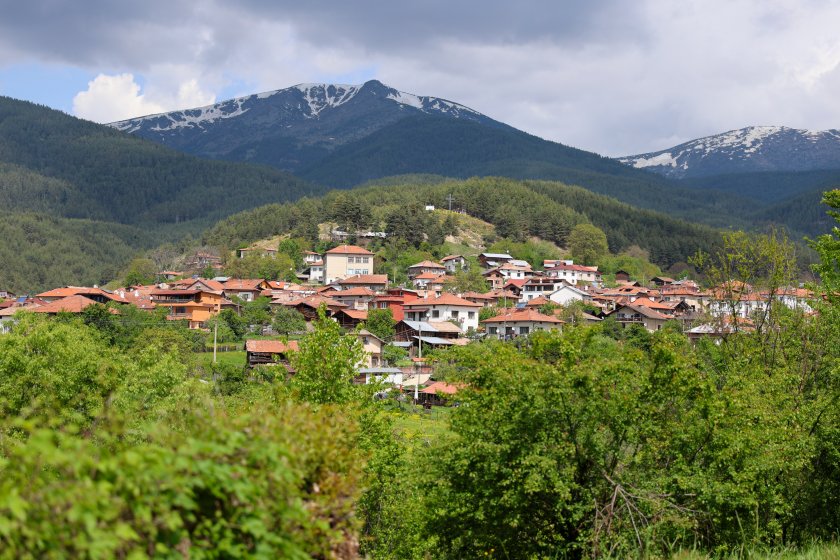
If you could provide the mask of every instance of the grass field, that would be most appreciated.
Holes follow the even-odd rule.
[[[245,367],[246,361],[246,351],[233,351],[229,352],[217,352],[217,359],[218,363],[226,364]],[[197,361],[200,366],[209,366],[213,361],[213,352],[203,352],[197,354]]]

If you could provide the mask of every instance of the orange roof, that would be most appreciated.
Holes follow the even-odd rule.
[[[324,254],[335,254],[333,255],[346,254],[372,255],[375,254],[361,247],[353,245],[342,245],[329,250]]]
[[[425,272],[414,277],[414,280],[442,280],[444,276],[442,275],[431,272]]]
[[[554,303],[547,298],[543,296],[538,297],[533,299],[529,301],[526,305],[528,307],[538,307],[549,304]]]
[[[201,287],[196,287],[197,285],[202,284],[212,291],[220,292],[224,290],[225,286],[220,282],[216,280],[208,279],[196,279],[187,287],[201,290]]]
[[[246,352],[269,353],[279,353],[295,352],[299,351],[298,341],[293,340],[286,343],[276,340],[246,340]]]
[[[480,293],[472,291],[462,293],[461,297],[467,299],[465,298],[470,298],[486,300],[492,300],[496,298],[489,293]]]
[[[359,287],[351,288],[333,292],[330,295],[330,297],[340,297],[347,296],[351,297],[368,296],[372,297],[376,295],[376,293],[365,286]]]
[[[387,275],[383,274],[369,274],[367,275],[355,275],[338,281],[335,283],[341,285],[348,284],[378,284],[387,285],[388,281]]]
[[[484,321],[484,323],[493,322],[537,322],[560,323],[564,322],[554,317],[542,314],[532,309],[527,309],[523,310],[519,310],[489,318]]]
[[[438,305],[446,305],[468,307],[483,307],[482,304],[477,303],[466,300],[452,294],[442,294],[441,296],[431,299],[426,298],[414,300],[405,304],[404,307],[408,307]]]
[[[442,261],[440,262],[446,262],[450,260],[461,258],[465,258],[461,255],[449,255],[440,260]]]
[[[87,294],[96,295],[108,295],[102,290],[98,288],[85,287],[65,286],[65,287],[53,289],[39,294],[35,297],[46,298],[65,298],[70,296]]]
[[[253,291],[260,290],[260,284],[266,281],[263,279],[230,279],[223,284],[223,290],[238,290]]]
[[[34,312],[41,313],[53,314],[61,312],[79,313],[91,305],[96,305],[95,301],[81,295],[73,295],[49,303],[31,310]]]
[[[446,394],[450,395],[457,392],[461,386],[457,385],[448,384],[442,381],[438,381],[431,384],[425,388],[419,391],[422,393],[429,394]]]
[[[368,311],[364,310],[357,310],[347,308],[349,309],[341,309],[337,312],[343,313],[352,318],[358,320],[367,320],[368,316]]]

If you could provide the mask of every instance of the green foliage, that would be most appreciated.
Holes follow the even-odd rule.
[[[608,255],[609,251],[606,234],[599,228],[590,224],[578,224],[573,228],[568,241],[568,246],[574,260],[580,264],[591,265],[604,256]]]
[[[153,283],[157,277],[158,271],[153,260],[146,258],[135,258],[129,264],[125,276],[124,284],[127,286],[141,285],[145,285]]]
[[[338,323],[326,317],[323,305],[319,310],[319,317],[313,323],[314,331],[303,337],[299,343],[300,350],[292,355],[292,364],[296,371],[291,383],[292,389],[300,399],[315,404],[343,404],[357,397],[357,392],[351,382],[356,373],[356,365],[363,360],[363,350],[358,339],[352,336],[344,336]]]
[[[362,328],[366,329],[383,340],[387,342],[392,340],[395,334],[395,327],[396,323],[394,319],[391,309],[370,309],[368,312],[368,317],[362,325]]]
[[[285,279],[288,273],[294,270],[294,264],[291,258],[285,253],[279,253],[274,256],[265,256],[257,254],[249,254],[242,258],[234,258],[229,260],[225,267],[225,274],[234,278],[260,278],[268,280],[278,280]]]
[[[821,261],[812,268],[818,274],[825,288],[825,292],[834,300],[840,292],[840,227],[835,224],[830,233],[823,234],[814,240],[810,241],[810,245],[818,254]],[[830,208],[828,214],[840,223],[840,190],[836,189],[825,193],[822,202]]]
[[[284,335],[303,332],[306,330],[306,321],[304,316],[295,309],[287,306],[279,305],[275,311],[271,323],[272,329],[279,334]]]
[[[468,257],[466,266],[457,270],[454,276],[453,282],[447,285],[447,288],[456,293],[462,293],[472,291],[483,293],[487,292],[490,287],[482,274],[482,269],[475,257]]]

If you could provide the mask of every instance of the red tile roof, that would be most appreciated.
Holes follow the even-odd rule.
[[[324,254],[335,254],[333,255],[346,254],[372,255],[375,254],[361,247],[353,245],[342,245],[329,250]]]
[[[425,388],[419,391],[419,392],[427,394],[445,394],[450,395],[456,393],[461,387],[457,385],[448,384],[442,381],[438,381],[431,384]]]
[[[387,275],[383,274],[370,274],[366,275],[355,275],[334,282],[339,285],[352,284],[378,284],[387,285],[388,281]]]
[[[265,353],[278,353],[276,354],[291,352],[295,352],[299,351],[298,341],[291,340],[286,343],[282,341],[272,340],[246,340],[246,352]]]
[[[80,313],[86,308],[97,303],[89,298],[79,295],[73,295],[46,304],[31,310],[34,312],[39,313],[55,314],[60,312]]]
[[[443,265],[427,260],[425,260],[408,267],[409,269],[416,268],[425,268],[442,269],[446,269]]]
[[[466,300],[452,294],[442,294],[442,295],[433,299],[426,298],[414,300],[405,304],[404,307],[440,305],[444,305],[468,307],[483,307],[482,304],[477,303]]]
[[[223,290],[234,290],[255,291],[260,290],[260,284],[266,281],[263,279],[230,279],[223,284]]]
[[[502,314],[485,320],[484,323],[493,322],[491,323],[512,322],[537,322],[560,323],[564,322],[555,317],[549,316],[538,312],[533,309],[524,309]]]

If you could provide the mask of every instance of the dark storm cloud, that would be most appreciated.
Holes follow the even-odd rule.
[[[20,3],[5,11],[0,19],[0,43],[5,51],[24,56],[36,54],[51,61],[89,65],[124,63],[138,68],[155,61],[202,57],[221,59],[240,42],[249,41],[249,30],[268,22],[285,23],[294,27],[298,38],[310,44],[331,47],[352,46],[374,52],[404,52],[449,40],[479,44],[517,44],[535,42],[566,44],[600,42],[642,38],[642,27],[630,3],[613,0],[595,0],[588,2],[556,2],[542,0],[463,2],[432,0],[421,2],[388,2],[369,0],[336,3],[258,0],[243,0],[239,2],[174,2],[163,0],[147,0],[140,2],[34,0]]]

